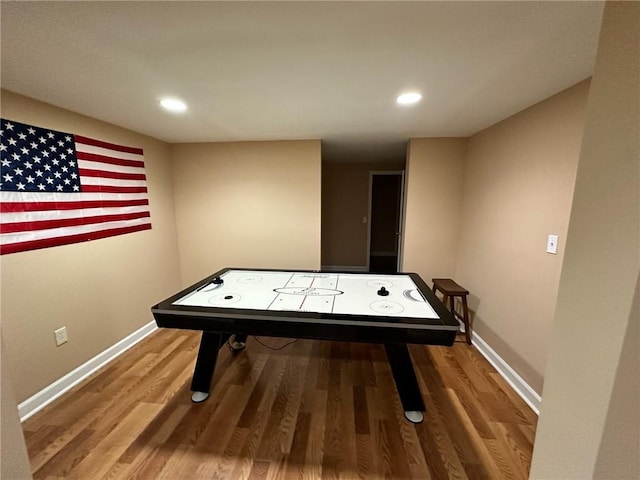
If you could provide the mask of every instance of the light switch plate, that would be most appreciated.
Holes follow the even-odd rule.
[[[68,341],[68,338],[67,331],[66,327],[62,327],[54,331],[55,339],[57,347],[58,346],[60,346]]]

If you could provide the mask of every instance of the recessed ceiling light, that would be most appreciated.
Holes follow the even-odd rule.
[[[160,101],[160,105],[165,109],[172,112],[184,112],[187,108],[186,104],[179,100],[172,98],[165,98]]]
[[[422,96],[422,95],[416,92],[408,92],[410,93],[405,93],[398,96],[396,100],[399,105],[407,105],[414,104],[421,100]]]

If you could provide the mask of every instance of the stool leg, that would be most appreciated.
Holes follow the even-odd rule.
[[[466,299],[466,295],[462,295],[463,317],[463,321],[465,325],[465,328],[466,340],[469,345],[471,345],[471,335],[469,317],[468,312],[468,308]]]
[[[450,310],[455,320],[457,317],[455,309],[455,295],[452,295],[450,298]]]

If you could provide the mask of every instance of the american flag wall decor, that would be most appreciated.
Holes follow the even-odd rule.
[[[72,134],[38,127],[0,118],[0,255],[80,242],[151,229],[150,214],[142,149],[117,145]]]

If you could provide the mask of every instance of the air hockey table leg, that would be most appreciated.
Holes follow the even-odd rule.
[[[401,401],[403,406],[405,418],[412,423],[420,423],[423,421],[425,408],[411,359],[406,344],[384,344],[387,356]]]
[[[192,396],[191,398],[194,403],[200,403],[206,400],[209,396],[211,382],[217,359],[219,349],[226,342],[230,335],[217,332],[209,332],[203,331],[200,343],[198,354],[191,384]]]

